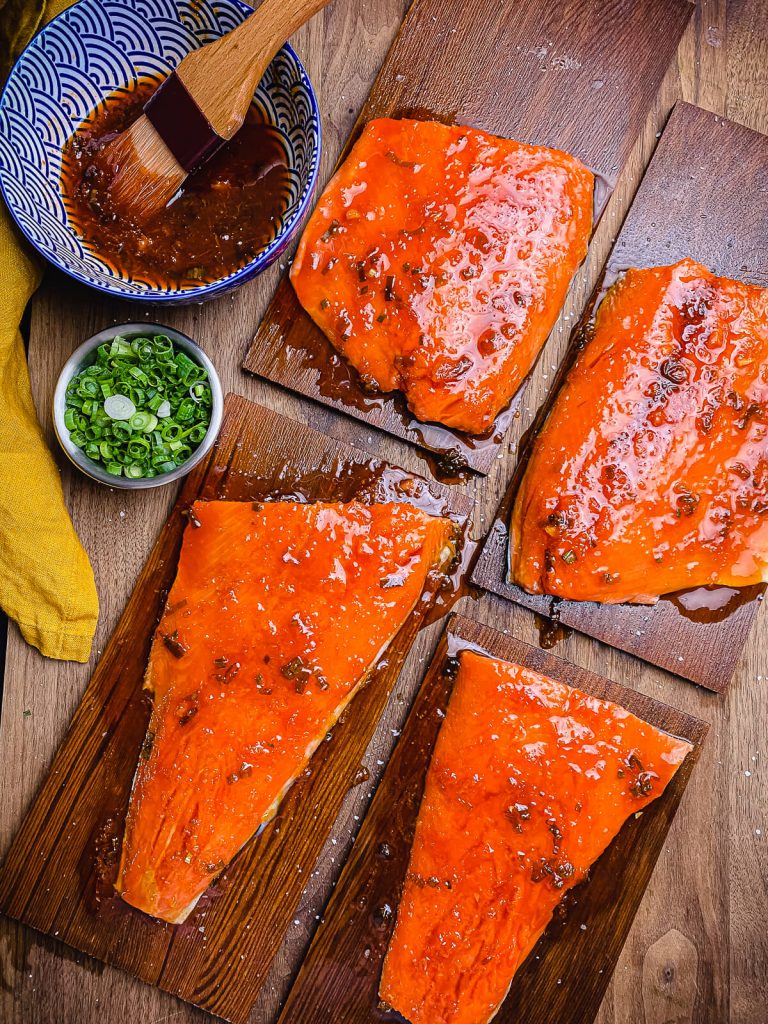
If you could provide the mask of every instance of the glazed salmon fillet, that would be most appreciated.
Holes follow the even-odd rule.
[[[447,126],[431,121],[379,119],[369,123],[324,192],[301,239],[290,276],[301,304],[372,391],[402,391],[413,416],[473,434],[485,434],[522,384],[554,324],[573,276],[586,253],[592,225],[593,176],[576,158],[559,151],[503,139],[472,128]]]
[[[590,865],[601,855],[627,819],[661,794],[691,748],[690,744],[667,735],[623,709],[523,667],[464,650],[427,776],[395,927],[383,967],[379,997],[413,1024],[482,1024],[496,1015],[516,972],[545,929],[564,893],[585,879]]]
[[[768,290],[720,277],[688,258],[672,266],[628,271],[610,290],[597,311],[593,334],[567,377],[535,445],[516,498],[511,521],[511,578],[527,591],[583,601],[653,603],[659,596],[687,588],[718,584],[739,588],[768,579]]]
[[[279,802],[422,596],[455,553],[455,524],[405,504],[315,504],[212,501],[194,503],[183,541],[177,573],[153,641],[145,683],[154,698],[151,718],[134,781],[126,823],[117,888],[124,900],[150,915],[172,923],[183,921],[204,891],[241,848],[276,811]]]

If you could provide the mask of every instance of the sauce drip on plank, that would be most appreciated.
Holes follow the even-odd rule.
[[[191,288],[223,278],[249,262],[274,239],[288,202],[288,166],[277,129],[265,123],[258,109],[252,106],[240,131],[208,164],[188,179],[173,201],[142,227],[128,222],[111,211],[108,198],[109,168],[99,158],[107,144],[136,120],[156,84],[145,79],[132,91],[113,94],[104,105],[79,127],[63,150],[61,187],[71,225],[97,255],[117,271],[153,287],[169,289]]]

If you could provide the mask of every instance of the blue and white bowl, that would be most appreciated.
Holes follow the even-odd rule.
[[[253,10],[240,0],[82,0],[51,21],[32,41],[16,63],[0,99],[0,189],[19,228],[35,248],[53,264],[77,280],[109,294],[133,300],[171,304],[198,302],[216,297],[253,277],[274,261],[290,244],[313,197],[321,146],[319,108],[309,79],[294,50],[287,43],[274,58],[253,99],[267,121],[279,130],[290,173],[290,197],[274,240],[248,264],[222,279],[192,288],[162,289],[116,272],[89,249],[70,226],[60,189],[61,148],[81,122],[104,104],[106,96],[150,76],[160,82],[189,51],[215,39],[237,26]]]

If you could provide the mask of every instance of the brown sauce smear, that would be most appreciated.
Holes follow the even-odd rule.
[[[107,189],[111,175],[98,164],[98,155],[115,136],[129,127],[141,114],[143,106],[157,85],[145,79],[129,92],[116,93],[78,129],[63,149],[61,187],[72,226],[91,249],[115,270],[155,287],[170,289],[191,288],[223,278],[250,261],[274,239],[289,197],[287,160],[276,129],[265,123],[259,111],[252,106],[240,131],[207,165],[189,178],[171,203],[140,228],[110,212]]]
[[[765,588],[762,583],[742,588],[734,588],[726,586],[710,586],[693,588],[676,592],[661,599],[670,603],[684,617],[693,622],[702,623],[715,623],[725,621],[743,606],[761,598]]]
[[[401,392],[385,393],[367,390],[357,372],[334,348],[321,331],[310,330],[302,338],[301,347],[281,344],[275,355],[281,373],[277,380],[285,380],[289,363],[297,372],[313,371],[314,386],[319,394],[330,402],[365,413],[387,407],[401,422],[406,430],[415,433],[417,444],[426,448],[422,455],[427,461],[434,476],[443,483],[459,483],[471,478],[472,453],[498,449],[513,419],[517,417],[522,395],[522,388],[496,419],[492,429],[485,434],[473,436],[435,423],[421,423],[410,413]],[[261,334],[257,334],[257,340],[261,341]]]

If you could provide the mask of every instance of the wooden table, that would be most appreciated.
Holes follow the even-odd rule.
[[[763,765],[768,741],[768,618],[761,614],[730,690],[720,698],[577,634],[558,645],[555,653],[708,720],[713,727],[598,1016],[599,1024],[763,1024],[768,1018],[768,775]],[[63,468],[64,487],[69,507],[94,566],[102,607],[91,666],[45,661],[10,627],[0,737],[0,858],[40,783],[95,663],[118,617],[174,496],[173,488],[134,495],[108,491]],[[512,430],[515,439],[525,430],[564,350],[571,322],[591,290],[673,102],[679,96],[768,134],[768,5],[762,0],[698,0],[696,13],[603,220]],[[0,1019],[7,1024],[92,1024],[122,1021],[162,1024],[210,1020],[205,1014],[4,919],[0,920]],[[325,149],[322,174],[328,175],[407,7],[407,0],[368,0],[334,5],[300,32],[295,41],[319,92],[324,114]],[[161,318],[202,340],[218,366],[225,386],[345,440],[357,441],[403,466],[425,472],[425,465],[414,450],[352,421],[243,375],[238,366],[281,271],[276,266],[257,281],[208,306],[163,312]],[[70,349],[107,323],[134,318],[129,304],[108,303],[51,275],[33,303],[29,362],[38,409],[45,424],[54,378]],[[359,823],[367,796],[356,789],[348,794],[334,837],[304,898],[252,1019],[271,1023],[308,940],[346,846]],[[375,771],[383,765],[441,628],[437,624],[421,634],[406,663],[397,694],[372,743],[367,762]],[[532,613],[487,595],[462,610],[534,644],[538,635]],[[485,533],[512,471],[512,459],[501,459],[489,477],[466,484],[477,500],[475,533]]]

